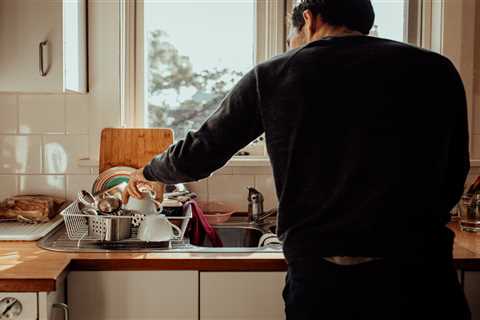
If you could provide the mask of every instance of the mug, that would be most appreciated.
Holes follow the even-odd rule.
[[[131,196],[128,201],[123,207],[127,210],[136,211],[147,215],[150,214],[154,214],[159,213],[162,209],[161,203],[155,200],[155,194],[151,191],[146,191],[142,192],[142,196],[143,195],[142,199],[138,199]]]
[[[179,227],[171,223],[164,215],[160,214],[161,215],[147,215],[141,223],[138,230],[137,239],[148,242],[151,241],[157,242],[174,240],[176,239],[180,239],[182,233]]]

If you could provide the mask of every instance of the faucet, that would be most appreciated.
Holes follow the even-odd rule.
[[[264,210],[264,198],[263,194],[254,188],[252,187],[247,188],[249,192],[248,197],[248,214],[249,222],[254,222],[258,224],[262,223],[265,219],[271,216],[277,212],[277,210],[273,209],[266,212]]]

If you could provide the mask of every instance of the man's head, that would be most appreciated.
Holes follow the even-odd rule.
[[[302,0],[293,10],[291,18],[291,31],[288,40],[289,47],[296,48],[315,40],[320,36],[325,36],[336,33],[355,32],[359,32],[363,34],[368,34],[373,25],[375,17],[374,11],[370,0]]]

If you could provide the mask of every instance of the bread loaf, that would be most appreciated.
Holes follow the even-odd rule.
[[[65,202],[65,199],[50,196],[40,195],[25,195],[21,196],[15,196],[0,202],[0,221],[3,219],[12,219],[35,222],[48,222],[57,215],[60,209]]]

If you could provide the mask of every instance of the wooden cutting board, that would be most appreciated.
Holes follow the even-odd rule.
[[[173,142],[173,131],[170,129],[156,128],[106,128],[102,130],[101,138],[99,168],[100,173],[110,168],[118,166],[127,166],[136,168],[140,168],[149,163],[152,158],[166,150]]]

